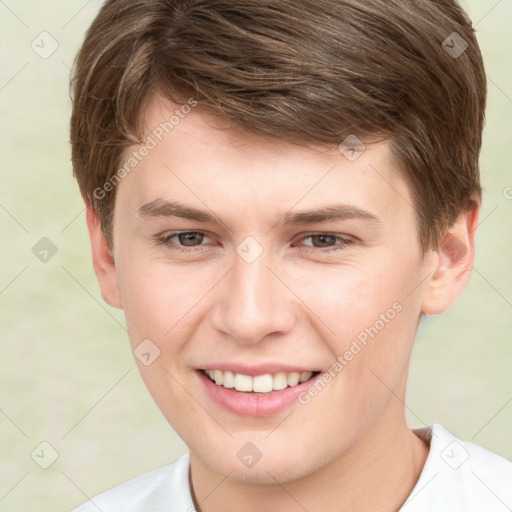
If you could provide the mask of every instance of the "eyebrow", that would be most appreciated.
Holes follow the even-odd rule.
[[[312,224],[335,220],[348,220],[357,219],[375,222],[380,222],[379,217],[373,213],[354,206],[341,204],[336,204],[332,205],[328,205],[318,209],[293,212],[290,210],[284,213],[276,224],[283,225]],[[176,201],[169,201],[161,199],[156,199],[141,206],[137,211],[137,215],[142,219],[165,217],[177,217],[194,221],[215,224],[226,224],[223,220],[211,211],[197,209],[192,207],[186,206]]]

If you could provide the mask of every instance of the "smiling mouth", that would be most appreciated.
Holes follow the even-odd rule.
[[[319,371],[295,372],[278,372],[274,374],[263,374],[252,377],[244,374],[234,373],[230,371],[214,370],[202,370],[207,377],[214,383],[227,389],[232,389],[241,392],[256,394],[267,394],[275,391],[279,391],[289,387],[293,387],[305,382],[320,373]]]

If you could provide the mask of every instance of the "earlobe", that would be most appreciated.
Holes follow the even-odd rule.
[[[468,283],[471,273],[474,257],[474,241],[478,218],[479,208],[479,202],[474,207],[463,213],[445,233],[436,252],[437,265],[427,280],[423,302],[422,313],[430,315],[435,315],[446,311],[455,301]]]
[[[110,305],[117,308],[122,309],[121,295],[118,284],[117,273],[113,256],[111,250],[102,230],[99,218],[95,210],[90,206],[86,204],[86,220],[88,228],[92,252],[93,266],[100,288],[103,299]]]

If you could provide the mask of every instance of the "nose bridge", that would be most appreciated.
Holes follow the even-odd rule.
[[[286,332],[292,327],[295,317],[289,294],[284,286],[269,267],[273,266],[268,253],[263,252],[254,258],[246,258],[243,253],[234,254],[233,268],[226,278],[221,291],[221,295],[215,316],[215,328],[228,334],[240,343],[249,344],[256,343],[269,334]]]

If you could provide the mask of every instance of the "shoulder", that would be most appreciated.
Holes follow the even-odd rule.
[[[193,509],[188,476],[190,462],[188,453],[171,464],[154,470],[137,477],[115,487],[92,498],[71,512],[96,512],[100,510],[104,512],[112,512],[122,510],[126,512],[140,512],[148,510],[155,512],[171,512],[175,511],[186,512]]]
[[[419,480],[408,499],[399,512],[413,512],[417,510],[464,512],[495,512],[510,511],[512,506],[512,462],[474,443],[460,440],[438,423],[429,428],[414,432],[419,436],[430,440],[430,451]]]
[[[487,506],[487,510],[491,510],[488,505],[492,504],[492,510],[506,510],[508,511],[512,509],[512,462],[471,442],[465,442],[456,440],[467,450],[467,466],[461,468],[469,488],[468,494],[473,503],[483,506]]]

